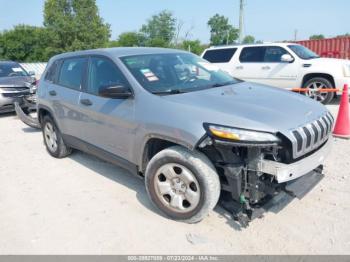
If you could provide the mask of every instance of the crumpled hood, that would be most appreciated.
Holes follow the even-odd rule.
[[[0,77],[0,87],[10,87],[8,88],[15,87],[13,88],[20,87],[28,87],[28,83],[33,83],[34,81],[34,79],[32,77],[28,76],[22,76],[20,77]]]
[[[246,82],[242,82],[233,85],[176,95],[172,95],[161,97],[170,102],[181,104],[182,113],[187,117],[189,121],[213,123],[228,126],[271,132],[285,132],[310,122],[318,118],[327,112],[326,107],[319,103],[301,95],[277,88]]]

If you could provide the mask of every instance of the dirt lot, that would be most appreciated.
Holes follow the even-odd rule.
[[[218,207],[200,224],[190,225],[169,220],[160,215],[149,202],[142,180],[129,174],[125,171],[88,155],[78,152],[63,160],[57,160],[50,157],[43,146],[41,133],[25,126],[13,115],[0,116],[0,213],[0,254],[183,254],[336,254],[350,254],[350,141],[336,139],[333,151],[325,165],[325,177],[318,186],[301,200],[294,200],[279,212],[267,212],[263,218],[253,221],[248,229],[241,229]],[[329,108],[335,113],[338,107],[334,105]]]

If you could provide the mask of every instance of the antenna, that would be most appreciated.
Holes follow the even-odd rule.
[[[243,42],[244,34],[243,29],[244,31],[244,10],[245,0],[240,0],[240,7],[239,24],[239,43],[242,43]]]

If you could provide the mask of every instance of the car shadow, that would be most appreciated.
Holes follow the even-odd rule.
[[[38,129],[30,127],[24,127],[23,129],[22,127],[22,131],[25,133],[37,133],[41,132],[41,129]]]
[[[135,175],[126,170],[95,157],[80,151],[74,151],[69,157],[69,158],[86,167],[96,173],[124,186],[136,192],[136,198],[146,208],[164,218],[169,219],[151,203],[145,188],[143,177]],[[217,206],[213,209],[215,213],[219,214],[220,218],[225,220],[225,223],[235,230],[240,231],[245,228],[237,221],[233,217],[233,213],[224,208],[219,201]],[[269,212],[276,213],[280,212],[285,207],[294,199],[287,196],[283,196],[272,201],[265,213]]]
[[[17,117],[15,116],[17,116],[15,112],[11,112],[7,113],[0,113],[0,118]]]
[[[71,159],[84,166],[88,168],[94,172],[105,177],[130,189],[136,192],[136,198],[144,207],[162,217],[168,219],[164,214],[153,205],[149,199],[144,183],[143,177],[135,175],[126,170],[114,165],[99,159],[93,156],[80,151],[75,151],[68,157]],[[225,221],[229,226],[238,231],[243,230],[239,223],[234,220],[229,212],[223,208],[219,204],[214,208],[214,212],[218,213],[221,219],[225,219]]]
[[[153,206],[148,197],[145,187],[143,177],[135,175],[128,171],[124,169],[104,161],[91,155],[85,153],[80,151],[75,151],[68,157],[71,159],[88,168],[96,173],[105,177],[126,187],[136,192],[136,196],[138,201],[145,207],[151,211],[163,217],[165,217],[157,208]]]

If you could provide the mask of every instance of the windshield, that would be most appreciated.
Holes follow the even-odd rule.
[[[28,76],[27,72],[18,64],[14,63],[0,63],[0,77],[11,77],[24,76]]]
[[[288,47],[299,57],[302,59],[308,60],[309,59],[319,58],[319,56],[315,53],[309,49],[301,45],[289,45]]]
[[[197,56],[187,53],[175,53],[171,54],[156,54],[131,56],[120,58],[132,74],[143,87],[150,92],[156,94],[173,94],[196,91],[216,87],[238,83],[240,80],[235,79],[228,74],[222,71],[214,65],[209,63]]]

